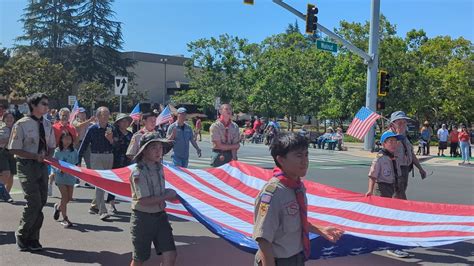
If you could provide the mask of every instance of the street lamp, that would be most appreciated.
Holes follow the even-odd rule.
[[[163,106],[165,106],[166,98],[166,93],[167,93],[166,89],[166,85],[167,81],[166,82],[167,76],[167,72],[166,74],[167,68],[167,63],[168,59],[166,58],[162,58],[161,57],[160,62],[164,63],[164,82],[163,99]]]

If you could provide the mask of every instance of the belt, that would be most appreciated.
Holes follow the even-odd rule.
[[[91,151],[92,154],[111,154],[114,152],[110,151],[100,151],[102,152],[95,151]]]
[[[141,211],[134,209],[133,210],[134,212],[150,216],[160,216],[166,213],[165,211],[162,211],[154,213],[150,213]]]
[[[229,153],[232,151],[226,151],[218,149],[212,149],[213,152],[218,153]]]

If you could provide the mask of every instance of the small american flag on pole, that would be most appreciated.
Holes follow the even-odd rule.
[[[72,110],[69,117],[69,123],[72,123],[76,117],[76,116],[79,112],[79,105],[77,99],[75,102]]]
[[[157,126],[168,122],[173,122],[173,117],[168,105],[166,107],[159,115],[156,121],[156,124]]]
[[[140,118],[141,112],[140,108],[140,104],[138,103],[133,109],[131,113],[130,112],[130,117],[134,120],[139,120]]]
[[[347,131],[347,134],[352,136],[360,140],[365,136],[372,126],[380,116],[376,113],[365,107],[362,107],[357,113],[351,124],[350,123],[349,127]]]

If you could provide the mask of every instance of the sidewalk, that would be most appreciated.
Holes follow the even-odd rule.
[[[460,157],[453,158],[448,156],[442,157],[436,155],[432,155],[424,156],[416,155],[420,162],[425,162],[430,164],[434,164],[447,166],[468,167],[474,167],[474,164],[468,165],[458,165],[462,161]],[[367,151],[363,149],[364,145],[363,143],[359,143],[345,142],[344,144],[348,149],[345,153],[358,157],[375,158],[376,152]],[[437,152],[437,146],[430,146],[432,152]],[[418,147],[413,146],[415,154],[418,148]]]

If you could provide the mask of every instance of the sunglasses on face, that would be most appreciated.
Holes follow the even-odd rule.
[[[47,102],[40,102],[41,105],[45,106],[49,106],[49,103]]]

